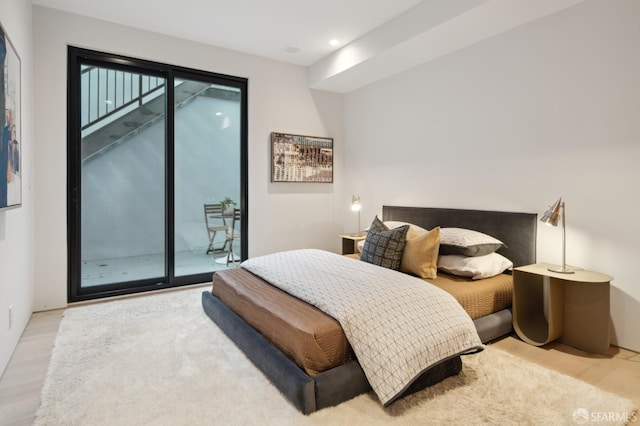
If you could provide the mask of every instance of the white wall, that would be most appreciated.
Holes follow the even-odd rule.
[[[22,140],[22,208],[0,212],[0,374],[3,372],[28,321],[32,312],[34,258],[33,257],[33,220],[34,202],[30,186],[33,158],[33,59],[31,5],[30,0],[9,0],[0,2],[0,20],[5,31],[12,42],[21,60],[21,100],[22,124],[21,128]],[[13,322],[10,329],[8,308],[13,305]]]
[[[39,310],[65,306],[67,281],[66,226],[66,73],[67,44],[188,67],[249,78],[249,255],[254,256],[279,250],[311,246],[337,251],[340,243],[335,234],[343,231],[340,219],[345,206],[335,204],[336,186],[328,184],[270,184],[269,179],[269,132],[275,131],[335,137],[336,157],[340,157],[342,142],[342,96],[308,90],[305,68],[178,39],[35,6],[33,16],[35,57],[36,121],[35,179],[37,186],[35,193],[37,203],[43,207],[36,212],[36,285],[34,309]],[[342,166],[336,163],[334,178],[342,180]]]
[[[640,180],[640,2],[633,0],[604,1],[594,0],[579,5],[351,93],[345,96],[345,122],[346,158],[345,181],[353,183],[352,192],[361,194],[363,221],[380,212],[382,204],[452,207],[540,213],[561,195],[567,202],[567,263],[614,275],[611,291],[611,312],[614,343],[640,351],[640,295],[636,267],[640,254],[640,222],[637,218],[640,202],[637,186]],[[560,263],[561,230],[540,225],[538,236],[538,262]]]

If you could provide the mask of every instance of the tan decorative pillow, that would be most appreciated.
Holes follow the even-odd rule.
[[[412,274],[422,278],[433,279],[437,278],[437,266],[440,241],[440,228],[437,227],[429,231],[407,238],[400,266],[400,271]]]

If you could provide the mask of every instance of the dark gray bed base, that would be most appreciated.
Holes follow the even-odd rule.
[[[492,236],[504,242],[506,246],[497,251],[512,261],[515,267],[536,263],[536,250],[537,214],[455,209],[389,206],[383,206],[383,221],[401,221],[415,224],[430,230],[436,226],[445,227],[455,227],[475,230]],[[476,319],[474,323],[482,342],[486,343],[513,331],[511,309],[506,309],[490,315]]]
[[[353,362],[310,377],[235,313],[228,308],[208,290],[202,293],[202,302],[205,312],[285,396],[297,409],[306,414],[346,401],[371,389],[359,364]],[[518,266],[535,263],[536,215],[532,214],[450,209],[383,206],[383,220],[405,221],[430,229],[436,226],[447,227],[458,227],[477,230],[493,236],[504,242],[508,247],[499,251]],[[474,324],[483,343],[512,332],[512,320],[511,311],[507,309],[475,320]],[[457,357],[431,369],[404,393],[409,394],[458,373],[461,369],[461,357]]]
[[[271,344],[265,338],[225,305],[209,291],[203,291],[202,296],[203,309],[206,313],[249,359],[294,406],[304,414],[309,414],[320,409],[335,405],[372,390],[359,364],[354,361],[310,377],[285,355]],[[434,384],[461,371],[462,363],[459,356],[436,365],[423,374],[403,393],[407,395]]]

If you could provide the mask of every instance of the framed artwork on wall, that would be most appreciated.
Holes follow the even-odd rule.
[[[21,72],[20,58],[5,31],[4,28],[0,23],[0,60],[2,64],[2,72],[0,72],[0,198],[0,210],[20,207],[22,200],[21,167]]]
[[[333,138],[288,134],[271,132],[271,182],[296,182],[319,183],[333,183]]]

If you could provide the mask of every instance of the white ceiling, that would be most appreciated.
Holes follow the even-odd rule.
[[[32,4],[60,10],[203,43],[305,66],[310,65],[339,48],[328,45],[333,37],[347,44],[421,2],[420,0],[178,0],[32,0]],[[296,53],[289,53],[285,50],[290,47],[301,49]]]
[[[98,0],[31,0],[34,4],[242,52],[306,66],[310,87],[342,94],[464,48],[580,3],[585,0],[256,0]],[[334,38],[341,41],[340,46],[330,46],[328,41]]]

